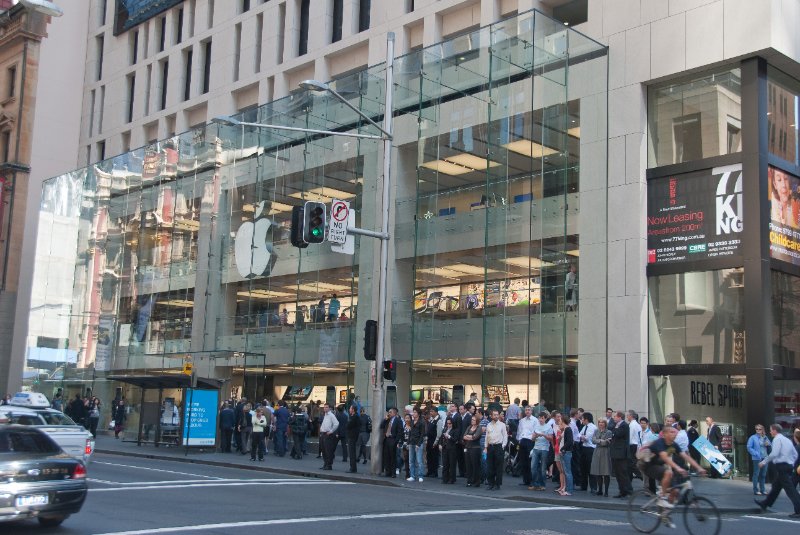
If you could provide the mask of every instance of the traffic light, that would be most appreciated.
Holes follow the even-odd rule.
[[[303,219],[304,208],[299,206],[294,206],[292,210],[290,241],[293,246],[300,248],[305,248],[309,245],[303,241],[303,229],[304,217]]]
[[[323,243],[325,240],[326,214],[326,206],[323,202],[307,201],[304,206],[303,219],[303,241],[308,244],[315,243]]]
[[[396,381],[397,371],[397,364],[396,360],[385,360],[383,364],[384,365],[383,378],[390,381]]]
[[[374,320],[367,320],[364,330],[364,358],[367,360],[376,360],[377,351],[378,329],[378,322]]]

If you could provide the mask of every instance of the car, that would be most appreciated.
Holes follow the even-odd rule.
[[[66,453],[49,435],[34,427],[29,426],[0,424],[0,522],[36,518],[42,526],[51,527],[58,526],[72,514],[79,512],[87,495],[86,467],[82,461]]]
[[[9,423],[33,426],[48,434],[65,452],[81,460],[88,466],[94,451],[95,440],[91,433],[82,426],[75,423],[71,418],[60,411],[47,407],[38,407],[7,405],[1,405],[0,410],[0,419],[7,419]]]

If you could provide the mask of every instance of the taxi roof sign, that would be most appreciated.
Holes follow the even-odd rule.
[[[13,396],[9,402],[10,405],[37,408],[45,408],[50,407],[50,403],[48,399],[44,394],[35,392],[18,392]]]

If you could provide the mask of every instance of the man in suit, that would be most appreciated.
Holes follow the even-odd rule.
[[[381,423],[380,430],[383,441],[383,465],[385,477],[396,478],[396,459],[397,455],[396,448],[398,439],[402,432],[402,427],[401,420],[398,416],[397,409],[393,407],[390,409],[386,419]]]
[[[470,427],[473,413],[472,410],[475,406],[469,402],[463,406],[461,406],[459,412],[461,417],[460,428],[460,437],[463,437],[466,433],[468,428]],[[457,450],[457,460],[459,477],[466,477],[466,459],[463,442],[460,442],[460,446]]]
[[[357,469],[358,454],[356,450],[356,445],[361,428],[361,421],[355,404],[351,404],[349,408],[349,417],[346,424],[346,442],[348,450],[348,456],[350,460],[350,469],[347,471],[351,473],[356,473]]]
[[[613,473],[618,482],[619,492],[614,498],[624,498],[630,495],[633,491],[629,476],[629,470],[628,459],[630,452],[629,447],[630,437],[628,424],[624,421],[624,415],[621,411],[617,411],[613,416],[614,424],[612,431],[612,439],[610,447],[610,451]]]
[[[719,426],[714,421],[710,416],[705,419],[707,426],[707,439],[715,449],[719,450],[722,437],[722,434]],[[714,478],[719,478],[720,476],[717,470],[709,470],[709,477]]]
[[[223,453],[231,453],[231,441],[236,421],[236,416],[233,410],[228,403],[225,403],[219,417],[220,423],[219,423],[221,431],[221,443],[220,448]]]

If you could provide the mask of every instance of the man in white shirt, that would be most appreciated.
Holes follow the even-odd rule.
[[[636,453],[641,446],[642,430],[637,413],[630,409],[626,414],[626,418],[629,428],[629,449],[630,477],[631,481],[641,477],[636,467]]]
[[[325,403],[323,407],[324,415],[320,429],[319,438],[322,451],[324,464],[321,470],[332,470],[332,465],[335,454],[335,448],[338,441],[338,436],[337,432],[339,425],[338,419],[333,413],[329,404]]]
[[[532,406],[525,406],[524,417],[518,422],[516,437],[518,441],[520,450],[519,455],[522,460],[523,469],[522,474],[523,481],[520,485],[531,486],[531,466],[529,462],[533,445],[532,435],[535,427],[538,423],[537,419],[532,416]]]
[[[538,417],[533,430],[532,439],[534,443],[531,453],[531,464],[532,486],[527,487],[531,490],[544,491],[548,458],[554,435],[553,429],[546,420],[549,415],[546,413],[541,413]]]
[[[593,436],[597,428],[593,422],[593,415],[589,412],[584,412],[582,418],[583,426],[578,435],[578,441],[581,447],[581,466],[580,479],[578,483],[579,490],[586,491],[588,486],[589,490],[594,494],[597,488],[596,478],[590,474],[592,460],[596,446],[593,441]]]
[[[519,406],[520,400],[519,398],[515,398],[512,404],[509,405],[506,410],[506,420],[509,425],[511,429],[515,429],[518,424],[520,417],[521,411]]]
[[[503,463],[504,457],[504,448],[508,440],[506,425],[499,420],[499,412],[495,410],[491,410],[491,422],[487,425],[484,452],[487,458],[487,481],[489,485],[488,490],[499,490],[502,484],[502,477],[504,469]]]
[[[791,441],[782,434],[782,426],[773,423],[770,427],[770,433],[772,437],[772,452],[758,464],[763,467],[769,463],[773,464],[777,477],[773,482],[769,493],[763,501],[755,500],[755,502],[763,511],[772,506],[777,499],[782,489],[786,492],[794,507],[794,512],[788,518],[800,519],[800,496],[792,479],[793,466],[797,460],[797,452]]]

